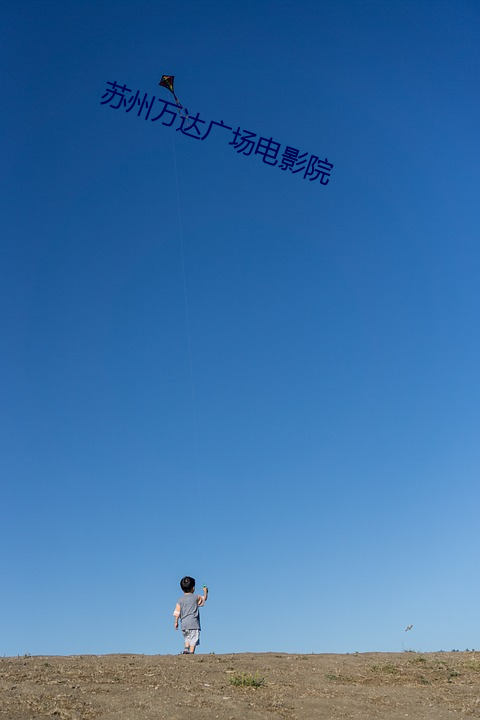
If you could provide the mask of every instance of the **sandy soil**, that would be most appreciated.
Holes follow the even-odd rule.
[[[324,719],[351,718],[360,720],[388,719],[437,720],[480,717],[480,653],[469,652],[424,654],[407,652],[400,654],[304,655],[274,654],[197,655],[193,656],[150,656],[128,655],[70,657],[24,657],[0,659],[0,720],[176,720],[218,718],[222,720]],[[261,687],[237,686],[232,683],[241,673],[265,680]]]

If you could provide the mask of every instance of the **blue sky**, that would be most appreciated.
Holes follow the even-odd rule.
[[[480,10],[477,2],[356,2],[352,1],[206,3],[29,1],[0,9],[6,35],[1,48],[3,75],[0,306],[1,335],[0,414],[2,654],[171,653],[181,650],[171,614],[185,573],[209,584],[212,593],[203,614],[202,652],[347,652],[478,648],[478,528],[480,443],[479,152],[480,101],[478,95]],[[250,132],[330,161],[334,166],[326,187],[235,151],[232,131],[217,128],[204,142],[100,102],[110,81],[169,100],[158,84],[161,74],[174,74],[179,98],[193,114]]]

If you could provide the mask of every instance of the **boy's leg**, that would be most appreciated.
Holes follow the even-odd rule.
[[[196,648],[200,641],[200,631],[196,630],[198,631],[194,631],[193,643],[191,639],[190,643],[190,653],[194,655]]]
[[[189,631],[185,633],[185,646],[184,653],[194,654],[197,644],[199,644],[199,631]],[[193,638],[190,636],[193,632]]]

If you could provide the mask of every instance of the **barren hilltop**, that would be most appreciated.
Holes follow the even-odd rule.
[[[34,657],[0,658],[0,719],[5,720],[213,720],[272,720],[276,718],[326,720],[349,718],[365,720],[385,719],[438,720],[480,718],[480,652],[417,653],[412,652],[335,655],[250,654],[174,656],[112,655],[108,656]]]

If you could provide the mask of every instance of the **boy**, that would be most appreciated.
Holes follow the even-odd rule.
[[[185,644],[183,654],[194,654],[196,646],[200,644],[200,623],[199,608],[205,604],[208,596],[208,589],[204,584],[203,589],[203,596],[194,594],[195,586],[195,579],[186,575],[180,582],[180,586],[184,593],[177,603],[173,614],[175,618],[174,624],[175,630],[178,630],[178,622],[180,618]]]

